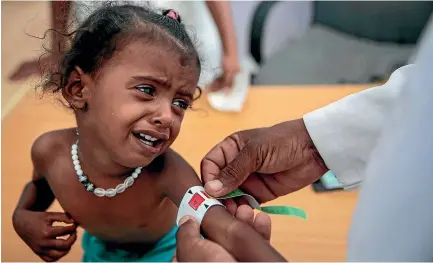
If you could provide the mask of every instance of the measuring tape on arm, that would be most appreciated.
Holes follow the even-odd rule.
[[[250,206],[255,209],[271,214],[293,216],[305,219],[307,218],[305,211],[299,208],[287,206],[271,206],[261,207],[255,198],[245,193],[238,189],[227,195],[217,198],[213,198],[208,195],[205,191],[204,187],[200,186],[194,186],[187,190],[183,198],[179,207],[176,223],[178,225],[181,218],[185,216],[192,216],[201,224],[204,216],[209,208],[216,205],[225,207],[219,200],[239,197],[244,196],[248,201]]]
[[[220,206],[224,206],[220,201],[216,199],[209,196],[205,191],[204,187],[200,186],[194,186],[187,190],[179,206],[179,208],[176,222],[178,226],[181,218],[185,216],[191,216],[195,218],[200,225],[203,218],[209,208],[216,205]]]
[[[236,190],[224,196],[218,198],[216,199],[222,200],[232,198],[240,197],[245,196],[248,201],[250,206],[253,208],[269,214],[292,216],[298,217],[303,219],[307,219],[307,215],[306,215],[305,211],[299,208],[288,206],[269,206],[261,207],[260,205],[254,197],[250,195],[245,193],[239,189],[236,189]]]

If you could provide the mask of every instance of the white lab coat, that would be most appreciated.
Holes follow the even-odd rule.
[[[372,88],[353,94],[319,109],[307,114],[303,118],[307,129],[315,145],[325,162],[328,168],[332,170],[335,175],[345,189],[357,186],[361,183],[365,175],[365,169],[371,153],[375,146],[383,128],[386,119],[394,108],[396,100],[398,98],[405,83],[407,76],[413,68],[413,64],[398,69],[393,73],[388,81],[384,85]]]
[[[398,69],[385,85],[354,94],[304,116],[304,120],[311,136],[325,162],[345,187],[351,187],[362,183],[359,199],[353,219],[349,236],[347,257],[348,261],[433,261],[433,88],[433,27],[431,24],[424,37],[414,64]]]

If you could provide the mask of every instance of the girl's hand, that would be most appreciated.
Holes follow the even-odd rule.
[[[173,259],[173,261],[190,262],[196,261],[205,262],[236,262],[236,258],[232,255],[220,245],[207,239],[201,239],[200,234],[200,225],[192,218],[187,217],[181,220],[179,230],[177,234],[177,249],[176,254]],[[271,234],[271,220],[269,215],[265,213],[259,213],[254,218],[254,211],[249,205],[242,205],[235,208],[232,206],[228,209],[238,220],[251,226],[259,233],[262,235],[265,240],[269,241]],[[235,229],[229,233],[236,233]]]
[[[47,262],[53,262],[58,260],[67,254],[76,240],[77,236],[77,226],[67,214],[58,212],[38,212],[20,209],[14,212],[13,219],[13,224],[16,232],[27,245],[42,259]],[[53,226],[53,222],[61,222],[73,225],[63,226]],[[65,239],[59,238],[68,235],[70,235]]]

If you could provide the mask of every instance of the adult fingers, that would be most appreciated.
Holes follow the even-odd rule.
[[[227,210],[231,215],[235,216],[236,212],[238,207],[236,203],[233,199],[230,198],[230,199],[223,200],[223,204],[225,205]]]
[[[271,235],[271,218],[268,214],[261,212],[257,214],[254,220],[253,227],[256,231],[262,235],[266,240],[270,241]]]
[[[254,212],[252,208],[248,205],[240,205],[237,209],[235,217],[239,220],[251,226],[253,226],[254,218]]]
[[[246,196],[240,196],[242,197],[238,197],[236,201],[237,206],[243,205],[247,205],[250,206],[248,199]]]
[[[188,249],[189,245],[194,245],[193,243],[199,242],[201,238],[200,231],[200,226],[197,221],[193,218],[188,216],[184,216],[179,222],[179,228],[176,234],[176,238],[178,242],[177,249],[177,250],[182,249],[180,250]]]
[[[238,144],[239,137],[235,134],[225,138],[225,139],[213,147],[204,157],[201,162],[201,175],[203,183],[207,183],[217,178],[222,169],[229,163],[239,154],[240,150]]]
[[[258,200],[259,203],[263,203],[277,198],[277,197],[274,192],[269,187],[265,180],[264,181],[260,174],[259,176],[257,173],[252,173],[254,174],[249,175],[248,180],[245,181],[242,185],[242,190],[251,195]]]
[[[234,158],[231,162],[228,163],[212,181],[207,181],[205,184],[205,188],[208,193],[216,197],[224,195],[229,193],[238,188],[248,177],[251,173],[255,171],[256,167],[258,153],[252,148],[247,146],[242,149]]]
[[[254,210],[247,204],[242,204],[237,208],[236,215],[235,217],[239,220],[250,225],[267,240],[269,241],[271,236],[271,218],[268,214],[261,212],[254,216]],[[244,199],[239,201],[238,204],[246,202],[246,200]]]
[[[220,76],[214,80],[207,86],[206,91],[207,92],[211,93],[212,92],[217,92],[223,89],[224,88],[224,84],[223,77],[222,75]]]
[[[236,213],[236,218],[241,221],[250,225],[251,226],[267,240],[270,241],[271,233],[271,217],[267,214],[262,212],[258,213],[254,218],[254,212],[252,208],[250,206],[246,205],[240,205],[237,210]]]
[[[223,81],[224,89],[227,90],[231,90],[233,83],[234,77],[236,73],[231,71],[224,73]]]
[[[215,260],[222,256],[215,253],[215,248],[222,249],[215,244],[205,239],[201,239],[200,232],[200,226],[196,220],[187,216],[181,219],[179,228],[176,235],[177,242],[176,255],[176,259],[180,261],[203,261],[201,262],[210,261],[224,261],[222,260]]]
[[[249,262],[256,261],[267,261],[280,262],[285,260],[269,243],[264,237],[252,227],[238,220],[236,220],[225,229],[225,236],[222,238],[215,241],[225,248],[235,258],[239,261],[245,261]]]

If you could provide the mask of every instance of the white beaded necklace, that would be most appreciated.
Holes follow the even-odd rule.
[[[83,184],[88,192],[93,192],[96,196],[101,197],[107,196],[108,197],[113,197],[117,194],[124,192],[128,188],[132,186],[135,180],[141,174],[142,167],[136,168],[134,172],[124,180],[124,182],[118,185],[114,188],[105,189],[101,188],[95,188],[95,185],[89,181],[87,177],[84,174],[81,168],[80,163],[78,156],[78,140],[72,147],[71,151],[73,163],[79,182]]]

